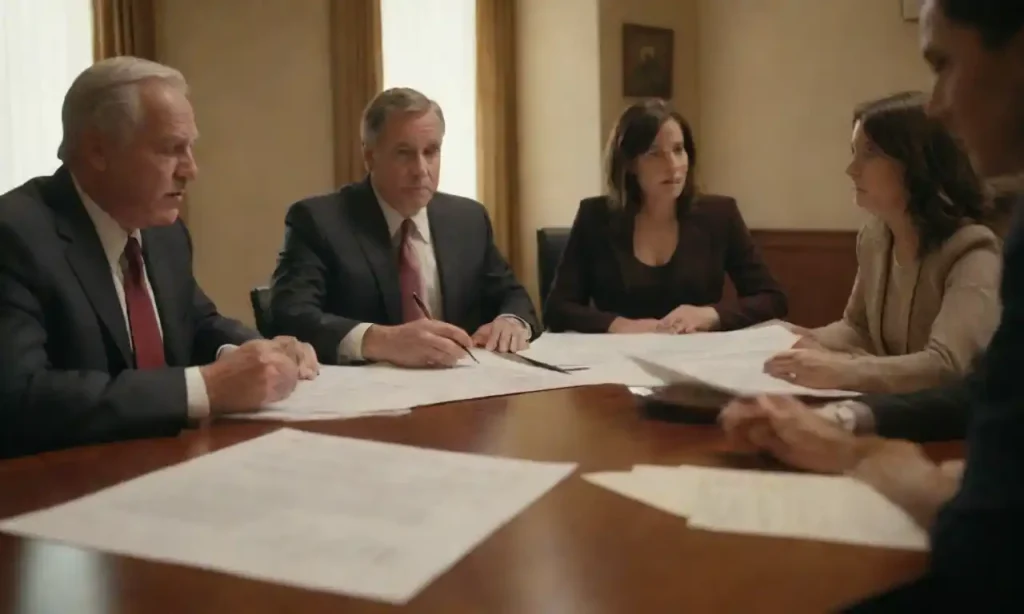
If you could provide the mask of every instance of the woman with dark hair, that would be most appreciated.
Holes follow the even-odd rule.
[[[545,323],[551,330],[596,333],[681,333],[736,329],[786,315],[787,300],[759,255],[733,198],[699,194],[695,186],[696,148],[689,123],[663,100],[646,100],[632,105],[624,111],[610,137],[606,153],[606,195],[582,200],[545,306]],[[738,301],[722,301],[726,273],[737,290]]]
[[[1000,240],[983,222],[988,219],[987,204],[968,159],[944,127],[926,114],[923,95],[905,92],[860,106],[855,112],[851,163],[846,171],[854,183],[856,203],[874,217],[860,231],[857,244],[858,274],[842,319],[808,334],[797,348],[771,358],[764,367],[769,374],[811,388],[835,388],[864,392],[908,392],[942,384],[966,374],[973,359],[987,344],[999,320]]]

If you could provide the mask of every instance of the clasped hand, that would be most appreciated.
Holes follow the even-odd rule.
[[[410,368],[438,368],[453,367],[467,356],[466,348],[479,347],[492,351],[505,352],[516,352],[527,348],[529,344],[529,331],[520,320],[507,316],[500,316],[492,322],[480,327],[471,338],[462,328],[438,320],[422,319],[396,326],[372,326],[367,332],[363,342],[363,355],[368,360],[388,362],[395,365]]]
[[[258,409],[264,405],[284,399],[293,391],[299,379],[314,379],[319,373],[319,365],[314,349],[309,344],[300,342],[293,337],[278,337],[271,340],[260,339],[247,342],[238,347],[225,351],[212,363],[201,367],[200,371],[203,376],[212,414],[250,411]]]

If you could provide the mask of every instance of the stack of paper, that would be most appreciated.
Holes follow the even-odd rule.
[[[737,396],[774,395],[786,395],[825,398],[848,398],[857,396],[861,393],[846,390],[810,388],[798,385],[765,373],[763,369],[764,363],[776,353],[752,352],[747,354],[730,356],[713,356],[698,360],[686,357],[656,356],[644,357],[636,356],[631,359],[644,371],[660,379],[666,384],[699,382],[714,389]]]
[[[587,474],[582,477],[594,484],[672,514],[687,517],[690,529],[785,537],[914,550],[926,550],[928,546],[927,534],[907,514],[864,483],[845,476],[829,476],[688,466],[668,467],[639,465],[630,472],[608,472]]]
[[[456,401],[569,387],[580,384],[569,376],[525,365],[478,349],[474,353],[481,365],[467,359],[451,369],[405,369],[385,364],[358,366],[324,366],[315,380],[300,383],[290,398],[269,405],[256,414],[235,414],[231,418],[294,421],[349,418],[362,416],[403,414],[415,407]]]
[[[61,506],[0,522],[0,530],[20,535],[50,539],[125,555],[206,568],[255,579],[403,604],[483,540],[571,473],[576,465],[548,463],[480,456],[327,436],[285,429],[139,478]]]
[[[760,372],[766,357],[791,347],[798,337],[782,326],[771,325],[731,332],[684,335],[596,335],[545,333],[523,355],[558,367],[587,367],[565,374],[535,366],[498,354],[474,348],[475,361],[467,357],[453,369],[405,369],[385,364],[351,367],[323,367],[317,380],[300,383],[293,395],[254,414],[236,414],[233,418],[289,421],[345,418],[406,413],[410,408],[456,401],[589,385],[612,384],[631,386],[658,386],[680,382],[697,383],[735,394],[782,393],[822,396],[852,396],[844,391],[814,391],[777,380]]]

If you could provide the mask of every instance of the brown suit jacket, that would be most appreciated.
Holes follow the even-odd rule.
[[[724,196],[704,195],[697,198],[679,220],[678,247],[670,262],[650,274],[659,276],[660,282],[638,290],[635,286],[637,273],[646,273],[633,253],[633,219],[620,211],[611,211],[606,196],[582,200],[545,306],[545,324],[553,331],[571,330],[580,332],[605,333],[616,317],[661,319],[679,305],[715,306],[720,315],[720,330],[731,330],[786,316],[787,299],[768,270],[752,240],[734,199]],[[737,289],[738,301],[722,301],[726,273]]]
[[[865,392],[909,392],[943,384],[962,376],[968,371],[972,361],[986,346],[998,323],[1000,315],[998,289],[1001,272],[1001,242],[988,227],[978,224],[965,225],[936,250],[924,257],[918,265],[918,282],[912,292],[912,304],[906,324],[907,342],[904,353],[888,354],[882,338],[882,320],[892,256],[892,234],[881,221],[872,220],[859,232],[857,245],[858,271],[843,319],[813,331],[814,337],[828,349],[855,354],[853,362],[844,372],[842,388]]]

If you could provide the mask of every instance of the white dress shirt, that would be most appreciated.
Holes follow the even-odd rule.
[[[138,230],[128,233],[87,195],[73,178],[74,184],[80,198],[95,228],[110,267],[114,285],[121,307],[129,342],[134,350],[127,309],[124,286],[124,274],[123,269],[124,251],[130,236],[135,238],[142,247],[142,236]],[[198,366],[185,368],[185,376],[188,410],[189,419],[201,419],[209,415],[210,408],[205,382]],[[162,338],[163,332],[159,310],[145,266],[142,271],[143,282],[157,315],[157,324]],[[222,351],[231,346],[224,346]]]
[[[439,273],[430,230],[427,207],[423,207],[409,219],[413,222],[415,230],[410,236],[414,252],[418,258],[425,296],[423,298],[434,319],[444,320],[443,303]],[[367,323],[359,323],[340,342],[339,354],[342,361],[363,361],[363,339],[367,331],[373,324]],[[393,250],[396,255],[400,248],[402,224],[405,218],[395,209],[384,201],[374,188],[375,195],[386,221]],[[502,314],[502,317],[511,317],[523,324],[529,333],[530,325],[514,314]]]

